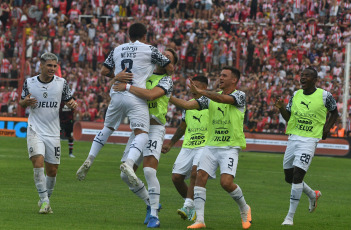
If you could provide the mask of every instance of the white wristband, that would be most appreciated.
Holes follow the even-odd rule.
[[[131,86],[130,84],[126,84],[126,91],[129,91]]]

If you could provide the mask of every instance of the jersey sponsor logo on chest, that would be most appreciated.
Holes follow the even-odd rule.
[[[58,106],[58,102],[54,102],[40,101],[42,102],[38,102],[38,104],[37,108],[57,108]]]

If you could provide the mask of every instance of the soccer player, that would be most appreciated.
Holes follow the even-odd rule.
[[[43,214],[52,213],[49,199],[54,189],[56,181],[56,176],[60,162],[60,136],[59,109],[61,100],[66,102],[67,106],[73,109],[77,108],[77,104],[72,97],[71,92],[65,79],[59,77],[54,74],[58,65],[58,60],[57,56],[51,53],[44,53],[40,59],[40,66],[41,72],[39,75],[26,79],[23,86],[21,98],[19,104],[23,107],[30,107],[29,112],[27,136],[27,143],[29,158],[32,162],[34,174],[34,180],[40,199],[38,203],[40,208],[39,213]],[[44,161],[45,164],[46,178],[44,172]]]
[[[163,145],[162,149],[162,153],[167,153],[176,142],[185,134],[182,148],[174,164],[172,172],[172,180],[178,192],[185,200],[183,207],[177,210],[177,212],[183,219],[187,219],[191,221],[195,220],[196,216],[195,208],[193,199],[194,197],[194,190],[197,168],[197,166],[207,139],[207,131],[209,114],[207,109],[202,110],[184,110],[182,116],[182,121],[169,143]],[[202,90],[206,90],[208,86],[208,79],[203,76],[197,76],[192,79],[196,87]],[[198,99],[202,96],[201,95],[194,93],[192,93],[193,98]],[[189,186],[188,187],[184,180],[190,176]]]
[[[146,88],[146,80],[153,72],[156,64],[164,68],[169,75],[173,72],[173,66],[168,58],[158,51],[155,47],[145,44],[147,31],[145,25],[140,23],[135,23],[130,26],[129,31],[130,42],[121,45],[113,49],[105,61],[101,71],[102,76],[114,77],[116,75],[115,79],[123,81],[129,81],[130,83],[126,85],[127,90],[122,92],[116,92],[111,88],[110,94],[111,100],[107,110],[103,129],[95,137],[87,159],[77,171],[77,179],[80,180],[84,179],[95,158],[109,137],[119,126],[122,120],[126,115],[130,121],[130,126],[135,136],[130,149],[129,158],[125,163],[121,165],[121,170],[127,174],[129,179],[133,184],[137,185],[139,181],[133,170],[133,166],[141,154],[140,150],[142,150],[148,141],[149,123],[149,117],[144,115],[148,113],[148,106],[145,100],[140,98],[129,92],[131,85],[142,88]]]
[[[301,89],[294,92],[293,96],[286,107],[281,99],[277,99],[275,105],[279,110],[283,117],[288,123],[286,132],[289,136],[287,147],[284,156],[283,165],[285,176],[285,181],[292,185],[291,190],[289,211],[282,225],[293,225],[293,218],[301,196],[303,191],[309,198],[309,211],[313,212],[317,206],[317,200],[322,195],[320,191],[313,191],[303,180],[305,175],[311,163],[317,144],[320,139],[326,139],[328,133],[338,117],[338,114],[336,102],[331,93],[316,87],[318,72],[312,67],[307,67],[301,74],[300,82],[301,84]],[[328,111],[331,114],[327,120]]]
[[[202,228],[206,227],[204,220],[204,210],[206,199],[206,184],[209,177],[214,178],[216,170],[219,165],[221,174],[220,182],[222,187],[235,201],[238,204],[242,220],[242,227],[247,230],[251,225],[251,210],[250,206],[246,204],[241,188],[233,182],[236,172],[238,161],[238,156],[240,149],[246,148],[246,142],[243,130],[243,124],[246,105],[245,99],[246,99],[245,93],[236,89],[238,83],[240,78],[240,71],[232,67],[223,67],[219,77],[219,88],[223,91],[219,93],[198,89],[192,81],[190,86],[192,92],[205,96],[193,101],[187,101],[171,97],[170,102],[185,109],[208,109],[209,113],[208,135],[207,142],[198,165],[195,185],[194,190],[194,201],[196,213],[196,222],[192,225],[187,227],[191,229]]]
[[[74,122],[74,113],[73,109],[69,108],[64,102],[61,102],[60,107],[59,116],[60,120],[60,124],[62,135],[68,139],[69,155],[69,157],[74,158],[76,157],[73,154],[73,144],[74,144],[72,135]]]
[[[168,102],[173,90],[173,84],[172,79],[161,66],[157,66],[155,72],[148,79],[146,85],[146,89],[134,86],[129,86],[129,92],[143,99],[146,99],[148,104],[150,117],[150,126],[149,139],[146,148],[142,149],[143,153],[143,167],[144,175],[148,185],[148,194],[143,183],[139,178],[137,185],[129,182],[128,177],[124,171],[121,172],[121,178],[137,196],[144,200],[147,205],[147,214],[144,223],[149,228],[155,228],[160,227],[160,222],[158,216],[158,212],[160,208],[159,199],[160,201],[160,185],[156,175],[158,164],[160,158],[162,145],[164,139],[165,131],[166,116],[168,109]],[[170,60],[172,65],[176,65],[178,58],[176,52],[172,49],[166,49],[165,56]],[[133,134],[129,140],[121,162],[127,162],[130,152],[134,136]],[[112,88],[117,91],[125,91],[127,87],[127,83],[118,83]],[[137,160],[134,164],[135,171],[141,160]]]

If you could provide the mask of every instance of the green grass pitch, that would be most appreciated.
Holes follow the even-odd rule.
[[[38,196],[34,183],[32,166],[28,158],[25,139],[0,137],[0,229],[126,229],[130,230],[147,228],[143,223],[145,215],[145,204],[133,194],[129,190],[121,180],[119,167],[124,145],[106,144],[96,159],[85,180],[81,182],[76,179],[75,174],[77,170],[87,157],[91,144],[90,142],[75,142],[74,147],[75,158],[69,158],[67,142],[62,140],[61,166],[60,165],[55,189],[51,198],[51,205],[55,214],[39,215],[37,206]],[[323,157],[315,157],[305,180],[313,189],[319,189],[323,194],[318,203],[318,207],[314,213],[308,213],[308,198],[303,193],[295,218],[293,227],[280,226],[289,208],[290,185],[284,183],[284,176],[282,170],[283,154],[276,154],[249,152],[241,152],[239,158],[239,163],[235,182],[240,185],[244,193],[247,203],[251,206],[253,222],[251,229],[263,230],[288,229],[351,229],[351,185],[350,176],[351,160]],[[171,180],[171,170],[176,157],[180,149],[175,147],[171,152],[161,157],[160,163],[157,175],[161,185],[161,202],[163,208],[159,214],[162,229],[185,229],[191,222],[182,220],[175,211],[183,206],[183,200],[176,191]],[[238,206],[222,188],[220,188],[218,176],[216,180],[210,180],[207,185],[207,200],[205,208],[205,221],[208,229],[241,229],[241,222]],[[145,181],[140,169],[137,175]]]

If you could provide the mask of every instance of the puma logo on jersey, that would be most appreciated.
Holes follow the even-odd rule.
[[[153,81],[149,80],[147,80],[148,83],[149,81],[152,86]]]
[[[309,104],[311,103],[310,101],[307,105],[305,102],[301,101],[301,104],[306,106],[309,111]]]
[[[199,118],[195,116],[193,116],[193,119],[198,120],[199,123],[201,123],[200,118],[201,120],[202,114]]]
[[[58,106],[58,102],[39,102],[37,108],[57,108]]]
[[[219,106],[218,109],[222,114],[224,117],[224,112]]]

